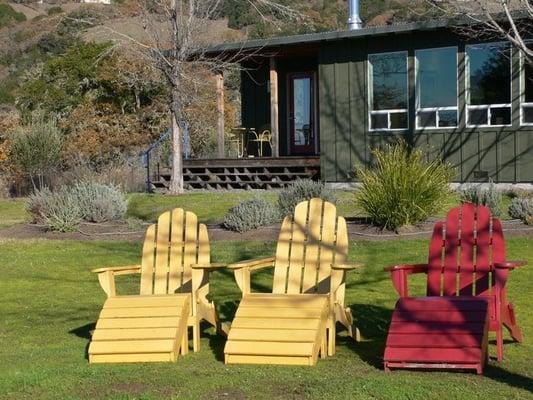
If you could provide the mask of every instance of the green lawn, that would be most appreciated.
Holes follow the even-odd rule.
[[[428,240],[352,243],[349,258],[366,264],[362,272],[349,274],[346,302],[353,310],[365,339],[362,343],[352,343],[340,331],[336,356],[318,362],[316,367],[252,366],[225,366],[222,359],[224,340],[208,328],[202,333],[202,352],[181,357],[176,364],[89,365],[86,358],[89,336],[104,300],[104,295],[90,269],[99,266],[130,264],[139,260],[140,243],[113,242],[33,241],[1,241],[0,288],[0,398],[7,399],[253,399],[518,399],[533,398],[533,315],[530,311],[533,288],[533,270],[531,266],[513,272],[508,283],[509,297],[515,304],[525,339],[523,344],[505,344],[505,361],[500,364],[492,360],[484,375],[436,372],[394,372],[386,375],[380,367],[384,341],[395,296],[387,274],[382,272],[383,266],[399,262],[422,262],[426,259]],[[275,244],[262,242],[213,242],[212,247],[213,261],[229,261],[270,254]],[[230,320],[240,296],[230,272],[223,271],[212,275],[212,295],[224,320]],[[533,241],[524,237],[507,240],[509,259],[526,259],[533,265]],[[253,278],[256,290],[269,290],[269,273],[260,273]],[[118,287],[125,287],[124,293],[135,293],[135,279],[122,277]],[[416,279],[414,295],[423,293],[423,279]],[[490,354],[495,355],[495,346],[491,339]]]
[[[187,209],[193,209],[199,217],[200,221],[207,223],[221,223],[229,208],[243,201],[258,197],[276,204],[278,195],[276,192],[259,191],[255,192],[237,191],[233,192],[199,192],[189,193],[179,196],[174,196],[159,194],[136,193],[128,195],[129,203],[127,217],[140,219],[146,221],[155,221],[161,213],[176,207],[183,207]],[[0,229],[30,220],[29,216],[25,210],[25,199],[0,199]],[[347,217],[363,216],[364,214],[357,206],[354,193],[349,191],[336,191],[337,204],[340,215]],[[509,218],[506,212],[511,200],[505,195],[502,202],[503,219]],[[459,200],[455,197],[451,197],[448,202],[449,207],[456,205]],[[439,216],[445,215],[443,211]]]
[[[27,221],[29,217],[25,209],[25,199],[0,199],[0,228],[4,228]]]

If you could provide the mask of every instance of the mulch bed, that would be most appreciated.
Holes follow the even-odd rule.
[[[0,230],[0,239],[33,239],[80,240],[142,241],[148,223],[133,226],[124,222],[116,222],[114,223],[93,224],[85,223],[79,226],[79,231],[63,233],[46,231],[43,227],[31,224],[20,224]],[[416,238],[430,238],[435,220],[430,220],[420,225],[400,229],[399,234],[388,231],[383,231],[371,225],[360,219],[350,219],[348,223],[348,233],[351,241],[364,240],[396,240]],[[208,226],[210,240],[214,241],[235,240],[257,240],[276,241],[279,233],[280,224],[277,224],[247,232],[242,234],[226,230],[222,225],[212,224]],[[533,238],[533,226],[528,226],[518,221],[502,221],[506,237],[512,236],[527,237]]]

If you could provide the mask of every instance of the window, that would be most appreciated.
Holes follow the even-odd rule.
[[[437,128],[456,127],[458,122],[457,91],[457,48],[452,48],[431,49],[416,51],[416,103],[417,107],[416,118],[416,124],[417,128]]]
[[[408,83],[407,52],[395,52],[369,55],[368,59],[369,63],[369,80],[370,130],[402,130],[408,128]]]
[[[522,69],[521,82],[522,93],[521,100],[521,125],[533,125],[533,65],[525,59],[523,53],[521,58],[523,67]],[[527,46],[530,48],[533,48],[533,44]]]
[[[511,68],[510,49],[508,45],[500,44],[486,44],[466,46],[467,78],[467,126],[502,126],[511,124]]]

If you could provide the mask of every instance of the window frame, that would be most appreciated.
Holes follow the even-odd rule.
[[[533,107],[533,102],[525,102],[525,89],[526,91],[525,82],[526,77],[525,71],[526,73],[525,66],[525,56],[523,51],[519,51],[519,56],[520,60],[519,65],[520,71],[519,86],[520,94],[519,98],[520,120],[520,126],[533,126],[533,122],[524,122],[524,106]],[[526,41],[526,45],[533,45],[533,41]]]
[[[464,53],[465,63],[465,112],[466,128],[492,128],[511,127],[513,124],[513,103],[512,99],[513,89],[513,48],[508,42],[500,41],[498,42],[485,42],[465,45]],[[509,52],[509,69],[510,83],[509,87],[510,93],[510,103],[489,104],[479,105],[469,105],[471,95],[470,86],[470,61],[467,50],[470,47],[479,47],[502,46],[508,46]],[[509,124],[500,124],[494,125],[490,124],[492,108],[509,108],[511,118]],[[469,111],[478,109],[487,109],[487,118],[488,124],[470,124]]]
[[[404,132],[409,130],[409,105],[410,101],[409,88],[409,50],[401,50],[399,51],[390,51],[367,54],[367,73],[368,87],[367,91],[368,101],[368,128],[369,132]],[[373,79],[373,69],[370,60],[370,56],[383,55],[387,54],[405,54],[406,72],[406,92],[407,108],[403,109],[373,110],[373,98],[374,94],[373,87],[374,82]],[[390,128],[391,124],[391,115],[397,113],[407,113],[407,126],[404,128]],[[387,114],[388,128],[372,128],[372,115],[382,115]]]
[[[451,130],[459,128],[459,46],[446,46],[445,47],[423,48],[415,50],[414,58],[415,62],[415,68],[414,72],[415,82],[415,129],[420,131],[431,130]],[[426,51],[437,50],[444,50],[447,49],[455,49],[456,62],[456,66],[455,70],[456,74],[456,106],[436,107],[419,107],[419,98],[417,89],[418,79],[418,71],[419,63],[417,53]],[[456,111],[457,115],[457,121],[454,126],[440,127],[439,124],[439,115],[440,111]],[[419,126],[419,112],[430,112],[435,110],[436,114],[436,126],[432,127],[433,126],[427,127]]]

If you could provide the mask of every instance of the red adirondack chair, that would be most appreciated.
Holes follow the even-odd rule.
[[[453,345],[438,343],[440,339],[449,342],[451,336],[460,331],[465,334],[469,333],[472,337],[462,336],[460,340],[472,341],[473,337],[477,338],[477,345],[482,353],[483,322],[481,317],[483,312],[483,303],[466,303],[462,300],[474,299],[483,300],[488,303],[488,330],[496,332],[498,361],[503,360],[503,337],[502,326],[506,327],[515,341],[522,341],[521,331],[516,322],[513,305],[507,302],[505,285],[510,271],[527,263],[522,261],[514,262],[506,262],[504,238],[501,223],[498,219],[491,217],[489,207],[465,204],[449,211],[446,220],[435,224],[430,246],[428,264],[408,265],[399,265],[385,269],[391,272],[393,285],[401,297],[393,318],[393,325],[402,325],[394,320],[405,322],[405,315],[412,311],[411,323],[419,323],[420,318],[440,323],[441,334],[433,345],[437,348],[441,347],[442,353],[451,358],[449,349]],[[440,309],[442,314],[432,311],[434,316],[419,316],[421,310],[431,311],[430,302],[408,303],[405,298],[409,297],[407,279],[409,274],[427,273],[427,297],[420,300],[438,296],[447,303],[432,309]],[[399,364],[388,363],[387,357],[394,352],[394,343],[388,343],[385,355],[385,369]],[[439,357],[435,356],[435,364],[439,364]],[[466,348],[474,344],[463,344]],[[431,336],[423,341],[431,341]],[[449,360],[444,363],[455,364]],[[391,332],[388,338],[392,340]],[[426,343],[430,348],[432,343]]]

